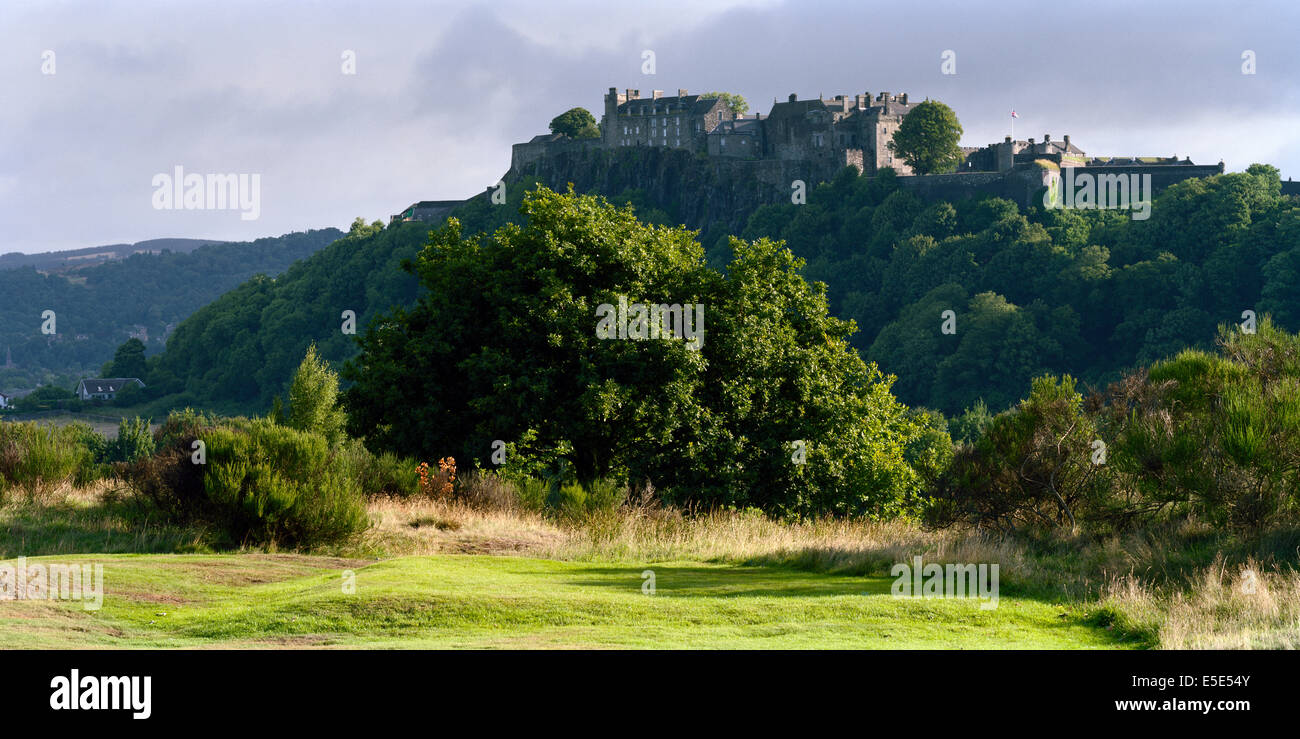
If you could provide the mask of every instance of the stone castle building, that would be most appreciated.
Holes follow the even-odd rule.
[[[601,143],[605,148],[648,147],[684,149],[717,157],[809,161],[835,170],[849,164],[870,175],[884,167],[893,167],[901,174],[911,174],[910,168],[895,158],[887,145],[903,119],[915,106],[906,93],[895,95],[885,91],[873,97],[870,93],[800,100],[792,93],[785,102],[774,102],[769,114],[735,115],[722,98],[688,94],[687,90],[679,89],[676,96],[666,98],[661,90],[654,90],[649,98],[642,98],[639,90],[610,88],[605,97],[605,108],[601,123]]]

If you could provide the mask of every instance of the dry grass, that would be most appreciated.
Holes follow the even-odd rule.
[[[1115,579],[1108,587],[1102,603],[1117,613],[1130,629],[1151,633],[1162,649],[1300,649],[1300,573],[1284,567],[1263,568],[1253,559],[1238,567],[1227,567],[1220,558],[1214,565],[1203,569],[1189,588],[1164,588],[1147,585],[1132,575]]]
[[[774,565],[845,574],[883,574],[894,564],[920,554],[928,562],[996,562],[1013,569],[1027,569],[1031,564],[1016,547],[979,536],[945,532],[927,532],[910,523],[855,521],[828,519],[792,524],[773,521],[755,513],[723,511],[686,516],[679,510],[644,504],[591,512],[579,518],[549,516],[508,504],[490,505],[433,499],[386,500],[373,502],[369,508],[374,525],[364,547],[396,556],[456,552],[486,552],[580,561],[662,561],[683,560]]]
[[[721,511],[691,515],[645,501],[568,517],[523,508],[510,490],[491,480],[463,488],[456,498],[382,499],[368,505],[373,525],[360,545],[345,554],[372,558],[437,554],[503,554],[559,560],[603,562],[723,562],[858,575],[887,575],[893,565],[919,555],[928,563],[999,563],[1002,586],[1092,607],[1119,627],[1163,648],[1300,648],[1300,576],[1285,557],[1269,557],[1262,561],[1224,554],[1209,530],[1189,524],[1162,532],[1141,532],[1100,542],[1088,542],[1067,536],[1033,543],[993,539],[966,531],[925,531],[910,523],[826,519],[792,524],[773,521],[753,512]],[[65,487],[34,500],[15,501],[0,507],[0,547],[7,556],[85,552],[145,552],[201,549],[202,534],[126,515],[111,482],[80,489]]]

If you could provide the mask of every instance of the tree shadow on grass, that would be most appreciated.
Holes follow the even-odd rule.
[[[795,570],[739,565],[704,566],[648,564],[644,566],[587,566],[572,571],[579,578],[569,580],[568,584],[617,590],[639,591],[646,579],[641,575],[648,570],[653,572],[657,594],[679,597],[727,598],[732,597],[824,597],[889,594],[892,578],[813,574]]]
[[[671,598],[824,598],[850,596],[890,596],[895,577],[808,572],[801,569],[747,565],[702,566],[650,563],[643,566],[587,566],[572,571],[568,585],[639,593],[646,579],[642,575],[647,570],[654,572],[655,596]],[[1029,628],[1047,635],[1083,628],[1098,638],[1097,646],[1134,647],[1151,646],[1140,638],[1110,629],[1105,620],[1074,610],[1064,610],[1045,618],[1020,613],[1005,615],[1018,604],[1059,605],[1055,600],[1018,588],[999,585],[999,609],[978,609],[979,599],[968,598],[970,609],[952,609],[954,599],[930,598],[904,599],[910,618],[951,622],[967,628],[1012,629]],[[989,644],[993,648],[1017,648],[1017,643]]]

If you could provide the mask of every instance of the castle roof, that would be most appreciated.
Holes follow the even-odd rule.
[[[677,96],[653,98],[639,98],[627,101],[618,105],[618,115],[650,115],[663,112],[675,111],[684,108],[689,114],[700,115],[706,114],[720,102],[722,98],[697,95]]]
[[[750,135],[757,136],[761,134],[761,120],[754,118],[746,118],[742,119],[726,120],[720,122],[708,135],[720,134],[721,135]]]

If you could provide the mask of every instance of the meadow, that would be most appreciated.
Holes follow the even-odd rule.
[[[968,534],[927,532],[912,524],[832,520],[780,524],[752,512],[722,511],[696,515],[640,501],[576,517],[528,510],[504,498],[500,485],[470,481],[489,494],[448,499],[377,499],[367,506],[371,527],[354,543],[310,551],[279,551],[275,546],[212,551],[206,531],[151,520],[112,481],[51,492],[38,499],[13,499],[0,508],[0,561],[104,565],[103,608],[88,611],[77,601],[0,601],[0,640],[14,648],[753,648],[939,649],[1292,648],[1300,645],[1300,578],[1253,562],[1251,571],[1167,556],[1171,551],[1195,552],[1196,531],[1168,532],[1167,537],[1089,545],[1063,540],[1030,547]],[[918,554],[933,562],[999,562],[1002,594],[996,609],[981,609],[975,599],[893,598],[889,566]],[[646,592],[647,573],[653,573],[653,593]],[[1247,594],[1243,577],[1256,586]]]

